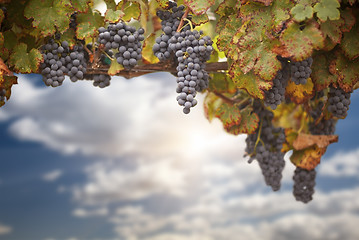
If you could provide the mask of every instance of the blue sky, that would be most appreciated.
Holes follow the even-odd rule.
[[[75,83],[66,80],[63,86],[56,88],[45,87],[39,75],[23,75],[19,77],[19,84],[14,86],[11,99],[0,111],[0,240],[93,240],[125,239],[130,240],[193,240],[244,239],[359,239],[359,202],[357,197],[359,193],[359,145],[356,140],[359,115],[359,96],[354,92],[347,120],[339,121],[336,132],[339,136],[339,142],[330,146],[318,170],[317,186],[313,201],[306,205],[296,201],[291,194],[293,165],[287,160],[281,191],[274,193],[265,185],[257,163],[248,164],[243,157],[245,136],[233,136],[225,133],[217,119],[210,123],[205,119],[202,106],[203,96],[199,96],[199,105],[187,116],[176,103],[175,78],[167,73],[158,73],[128,80],[116,77],[112,79],[111,86],[105,89],[94,88],[90,82],[82,81]]]

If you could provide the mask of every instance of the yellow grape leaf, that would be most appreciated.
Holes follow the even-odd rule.
[[[295,166],[310,170],[314,169],[320,162],[321,158],[324,154],[326,151],[326,147],[324,148],[319,148],[319,147],[315,145],[302,150],[293,150],[293,153],[291,157],[290,156],[291,161]]]
[[[310,77],[309,79],[308,77],[307,82],[305,85],[300,84],[298,85],[291,81],[289,81],[287,86],[286,89],[286,97],[289,97],[291,100],[292,101],[297,104],[301,104],[305,102],[314,96],[315,92],[314,87],[314,85]]]

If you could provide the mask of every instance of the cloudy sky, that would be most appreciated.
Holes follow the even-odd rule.
[[[355,138],[359,133],[357,125],[359,117],[359,94],[353,94],[348,118],[337,123],[339,142],[330,146],[318,170],[316,191],[313,201],[306,205],[296,201],[291,194],[293,165],[287,160],[281,190],[275,194],[265,185],[257,163],[248,164],[243,157],[245,136],[233,136],[225,133],[217,119],[210,123],[205,119],[202,106],[204,96],[199,96],[199,105],[187,116],[176,103],[175,78],[167,73],[157,73],[129,80],[117,77],[112,79],[111,86],[106,89],[94,88],[90,82],[82,81],[75,83],[66,80],[63,86],[56,88],[45,87],[39,75],[23,75],[19,77],[19,84],[14,86],[11,99],[0,110],[0,239],[9,240],[123,240],[185,240],[292,239],[359,239],[359,145]]]

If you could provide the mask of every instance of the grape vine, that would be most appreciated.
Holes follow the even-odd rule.
[[[279,189],[285,163],[284,156],[286,152],[293,151],[290,160],[296,167],[294,178],[294,198],[305,203],[313,199],[315,180],[315,169],[330,143],[336,142],[335,128],[337,121],[343,121],[350,112],[350,97],[359,85],[359,18],[359,6],[357,1],[337,0],[283,1],[278,0],[258,1],[215,0],[181,1],[155,0],[121,1],[117,4],[111,0],[102,1],[107,8],[101,13],[93,0],[75,1],[36,0],[14,1],[9,0],[0,2],[0,107],[10,100],[12,86],[17,83],[17,74],[39,73],[47,86],[58,87],[67,81],[89,80],[98,88],[110,87],[111,76],[135,77],[157,71],[166,71],[173,74],[177,81],[177,101],[187,115],[198,102],[196,98],[199,92],[206,95],[203,105],[207,119],[218,118],[223,124],[224,130],[233,135],[248,134],[246,152],[250,161],[257,160],[264,176],[265,183],[275,191]]]

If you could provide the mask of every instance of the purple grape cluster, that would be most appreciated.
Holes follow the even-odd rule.
[[[314,121],[309,124],[309,130],[312,135],[330,135],[334,134],[335,130],[335,126],[336,120],[334,119],[325,119],[323,116],[316,125],[316,121],[320,118],[323,111],[324,106],[324,102],[320,101],[317,106],[310,111],[310,116],[314,119],[312,120]]]
[[[255,158],[258,162],[265,180],[266,185],[271,186],[272,190],[275,191],[279,190],[281,185],[282,174],[285,164],[284,157],[284,153],[281,152],[282,146],[285,141],[285,136],[283,128],[277,128],[273,126],[272,122],[273,116],[272,112],[264,108],[264,107],[258,99],[253,102],[253,107],[254,111],[259,117],[261,119],[260,126],[255,133],[248,135],[246,139],[246,151],[250,156],[249,163],[251,163]],[[260,141],[257,141],[259,137]]]
[[[111,76],[104,74],[94,74],[93,77],[93,81],[94,79],[93,85],[97,87],[104,88],[110,85]]]
[[[280,105],[285,99],[285,91],[290,75],[289,69],[289,65],[287,61],[283,60],[284,61],[281,61],[282,65],[282,69],[277,72],[277,74],[273,80],[273,85],[271,89],[267,91],[265,91],[265,102],[264,100],[265,105],[270,107],[271,109],[275,110],[279,104]]]
[[[62,85],[65,78],[64,74],[68,73],[67,63],[68,65],[72,59],[68,56],[70,49],[67,41],[64,41],[60,44],[56,43],[54,39],[49,39],[48,43],[44,45],[41,49],[44,61],[40,66],[41,72],[43,79],[44,83],[48,86],[56,87]]]
[[[87,69],[87,65],[85,57],[85,51],[83,45],[79,44],[80,45],[75,45],[68,56],[65,57],[68,62],[66,66],[68,73],[67,73],[70,78],[71,82],[76,82],[78,80],[83,80],[84,78],[84,74],[86,73]]]
[[[181,5],[177,7],[177,3],[169,1],[169,7],[166,11],[158,10],[157,15],[161,20],[162,29],[163,33],[158,37],[156,38],[156,42],[153,47],[154,54],[159,60],[163,61],[170,58],[172,52],[169,48],[169,41],[175,34],[179,25],[180,25],[180,21],[184,13],[185,6]],[[185,26],[182,30],[182,33],[190,29],[190,26]],[[192,18],[189,15],[187,18],[188,19]]]
[[[115,24],[109,24],[107,28],[102,27],[98,29],[99,35],[98,42],[104,45],[106,50],[115,49],[119,52],[115,54],[117,62],[122,65],[127,69],[131,68],[137,65],[137,61],[142,60],[142,43],[141,43],[144,39],[144,29],[140,27],[137,31],[135,27],[127,25],[123,21]]]
[[[293,194],[296,200],[305,203],[307,203],[313,199],[314,189],[316,183],[315,180],[316,176],[316,172],[315,169],[311,170],[310,171],[299,167],[298,166],[295,170],[293,178],[294,182],[293,190]]]
[[[328,96],[328,111],[332,113],[335,117],[341,118],[345,118],[351,102],[350,99],[351,95],[350,91],[349,94],[339,87],[335,88],[331,86],[330,89]]]
[[[312,72],[311,67],[313,61],[312,57],[311,57],[299,62],[292,62],[291,67],[291,78],[293,82],[297,85],[302,84],[306,84],[307,80],[310,76]]]
[[[198,91],[202,91],[208,87],[208,82],[209,76],[205,69],[207,59],[208,61],[213,50],[212,46],[213,42],[209,36],[201,37],[202,32],[188,30],[185,32],[176,32],[169,42],[170,43],[169,47],[176,55],[178,64],[176,69],[177,71],[177,87],[176,92],[179,93],[177,100],[179,105],[184,107],[183,111],[186,115],[190,112],[190,108],[195,106],[198,101],[194,99]]]

